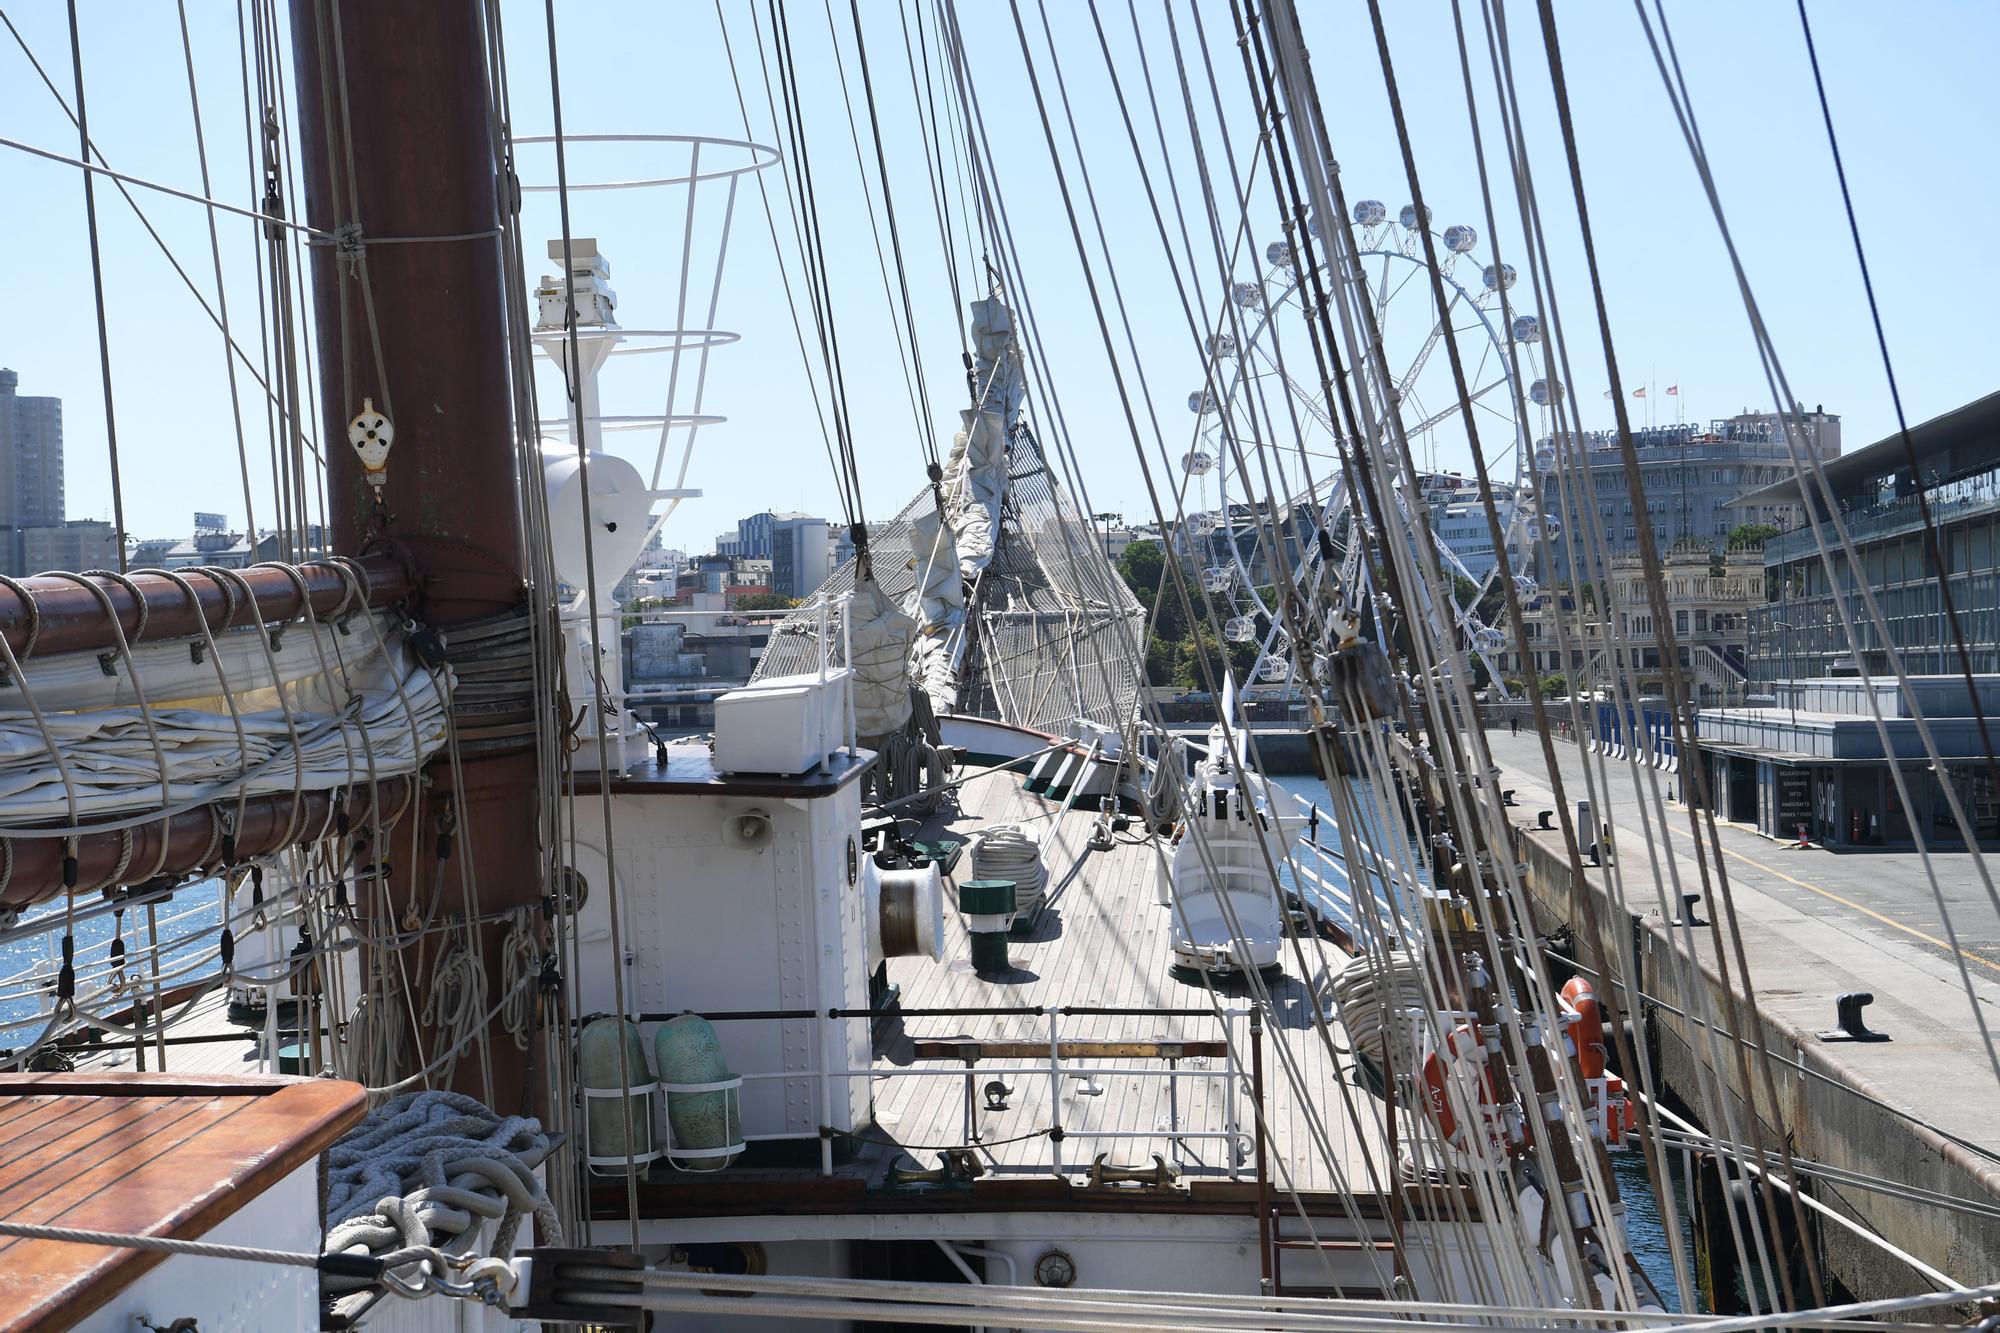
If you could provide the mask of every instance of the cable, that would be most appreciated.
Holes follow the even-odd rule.
[[[1932,517],[1914,443],[1908,423],[1854,207],[1805,1],[1798,0],[1798,13],[1812,77],[1839,186],[1847,222],[1907,464],[1914,480],[1920,532],[1924,535],[1929,561],[1936,575],[1944,615],[1952,635],[1980,740],[1980,753],[1987,757],[1989,774],[2000,789],[2000,750],[1996,750],[1972,671],[1971,660],[1951,584],[1951,566]]]
[[[112,489],[114,524],[117,534],[117,565],[121,574],[125,568],[127,531],[124,518],[108,328],[105,306],[101,248],[96,214],[94,173],[87,166],[90,149],[80,31],[75,0],[68,0],[67,7],[76,107],[76,126],[86,167],[83,178],[86,224],[91,266],[106,439]]]

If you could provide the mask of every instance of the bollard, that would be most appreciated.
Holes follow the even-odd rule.
[[[1697,915],[1696,906],[1701,901],[1702,895],[1698,893],[1683,893],[1681,915],[1668,924],[1676,926],[1704,926],[1709,924],[1708,920]]]
[[[1838,1028],[1819,1032],[1817,1036],[1824,1041],[1881,1042],[1892,1040],[1888,1035],[1868,1028],[1861,1011],[1875,1000],[1872,993],[1856,991],[1838,994],[1836,1000]]]

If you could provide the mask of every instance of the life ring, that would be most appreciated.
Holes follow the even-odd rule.
[[[1433,1050],[1426,1055],[1422,1071],[1428,1109],[1442,1136],[1452,1147],[1470,1152],[1468,1139],[1453,1109],[1450,1089],[1451,1075],[1446,1062],[1478,1064],[1477,1097],[1480,1114],[1491,1148],[1503,1151],[1504,1137],[1496,1109],[1497,1099],[1485,1048],[1476,1031],[1468,1025],[1460,1025],[1447,1035],[1444,1052]]]
[[[1602,1011],[1591,984],[1583,976],[1575,976],[1561,990],[1565,1021],[1581,1077],[1586,1080],[1603,1079],[1606,1071],[1606,1048]]]

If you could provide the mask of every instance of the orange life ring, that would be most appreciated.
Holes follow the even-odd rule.
[[[1455,1148],[1469,1150],[1467,1139],[1452,1107],[1446,1058],[1459,1062],[1477,1062],[1479,1068],[1477,1085],[1480,1116],[1492,1147],[1501,1149],[1504,1138],[1495,1108],[1497,1099],[1485,1048],[1476,1031],[1470,1025],[1461,1025],[1448,1034],[1443,1055],[1434,1049],[1425,1056],[1422,1072],[1428,1108],[1443,1138]]]
[[[1606,1047],[1601,1007],[1589,982],[1582,975],[1571,979],[1562,989],[1561,996],[1567,1015],[1575,1014],[1574,1020],[1567,1022],[1574,1047],[1579,1073],[1586,1080],[1602,1079],[1606,1071]]]

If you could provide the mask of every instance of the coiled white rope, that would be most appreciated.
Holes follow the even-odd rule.
[[[453,1052],[443,1065],[441,1081],[448,1081],[456,1062],[456,1052],[486,1007],[487,982],[484,969],[461,939],[454,938],[440,950],[433,966],[429,991],[420,1017],[424,1029],[437,1033]]]
[[[1016,887],[1016,917],[1038,910],[1043,901],[1046,873],[1041,860],[1041,844],[1035,832],[1023,825],[996,825],[981,831],[973,840],[971,848],[972,878],[1012,880]]]
[[[1421,965],[1410,953],[1390,948],[1384,956],[1363,955],[1352,959],[1330,978],[1328,985],[1338,1018],[1352,1048],[1372,1060],[1378,1068],[1393,1067],[1400,1075],[1412,1072],[1419,1057],[1412,1025],[1400,1020],[1410,1010],[1428,1010]]]

